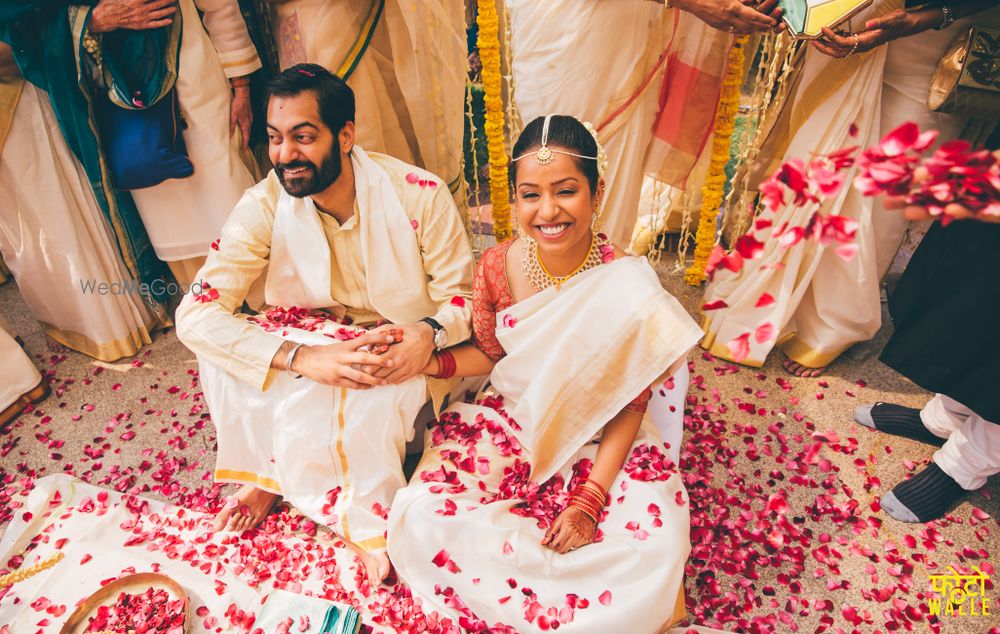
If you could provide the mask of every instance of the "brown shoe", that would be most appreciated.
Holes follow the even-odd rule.
[[[36,404],[44,400],[49,395],[50,391],[48,383],[43,378],[39,384],[27,392],[22,395],[0,413],[0,428],[3,428],[20,416],[29,405]]]

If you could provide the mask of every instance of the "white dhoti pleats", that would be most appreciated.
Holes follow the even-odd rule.
[[[414,419],[427,398],[426,380],[421,375],[401,384],[358,390],[328,386],[280,372],[265,391],[233,377],[209,361],[200,358],[201,382],[219,435],[215,481],[249,484],[278,494],[304,514],[367,551],[385,550],[385,517],[396,490],[406,484],[402,469],[406,441],[412,436]],[[281,336],[300,343],[339,345],[323,335],[289,328]]]

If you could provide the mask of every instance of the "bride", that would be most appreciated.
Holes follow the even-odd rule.
[[[690,549],[688,500],[681,478],[644,414],[651,392],[683,364],[702,333],[676,300],[665,291],[646,260],[628,256],[593,230],[603,192],[598,145],[589,130],[573,117],[550,115],[530,122],[513,148],[514,183],[521,236],[488,250],[481,259],[474,282],[474,341],[436,354],[423,372],[439,377],[489,375],[492,388],[475,404],[453,404],[429,431],[429,445],[408,487],[398,492],[389,516],[388,550],[398,574],[426,604],[454,616],[463,628],[472,630],[659,631],[683,618],[683,568]]]

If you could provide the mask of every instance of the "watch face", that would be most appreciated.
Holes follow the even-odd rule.
[[[437,348],[442,348],[446,346],[447,340],[447,332],[442,328],[435,331],[434,339],[434,343]]]

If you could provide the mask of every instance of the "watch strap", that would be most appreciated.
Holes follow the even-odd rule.
[[[430,317],[425,317],[419,321],[426,323],[431,326],[434,331],[434,344],[436,349],[439,350],[444,346],[438,345],[437,341],[439,333],[445,332],[444,327],[436,320]]]

